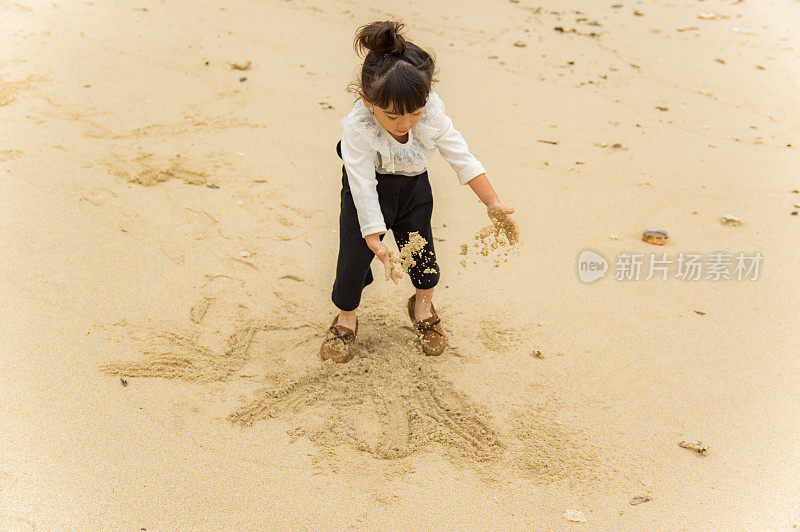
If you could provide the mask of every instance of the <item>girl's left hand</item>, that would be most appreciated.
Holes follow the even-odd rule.
[[[513,214],[515,209],[506,207],[499,203],[490,204],[487,208],[487,213],[489,217],[494,225],[497,236],[502,230],[511,245],[520,241],[519,227],[516,221],[509,215]]]

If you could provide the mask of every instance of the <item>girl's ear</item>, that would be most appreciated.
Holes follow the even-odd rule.
[[[369,109],[373,109],[373,105],[367,101],[363,91],[359,91],[359,94],[365,107]]]

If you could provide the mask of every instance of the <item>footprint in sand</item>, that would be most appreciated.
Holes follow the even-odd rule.
[[[128,158],[117,156],[113,160],[103,161],[104,165],[108,166],[112,173],[128,182],[145,186],[154,186],[172,179],[179,179],[188,184],[197,185],[209,185],[210,176],[205,172],[190,168],[190,165],[196,167],[204,163],[195,162],[194,164],[179,156],[174,156],[166,158],[160,157],[153,153],[139,153],[136,157]]]
[[[208,177],[205,173],[187,169],[181,163],[173,162],[170,166],[165,168],[153,167],[144,168],[135,175],[128,178],[128,182],[139,184],[145,186],[152,186],[169,180],[174,178],[179,179],[188,184],[199,185],[207,184]]]

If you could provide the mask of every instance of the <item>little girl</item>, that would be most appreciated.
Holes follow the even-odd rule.
[[[386,278],[398,282],[392,267],[391,254],[382,242],[385,232],[391,228],[399,250],[408,243],[410,233],[417,232],[426,242],[408,273],[417,292],[408,299],[407,310],[426,355],[439,355],[447,345],[440,320],[432,303],[433,293],[440,274],[434,251],[431,221],[433,201],[427,170],[434,148],[438,150],[454,169],[461,184],[468,184],[486,206],[488,214],[497,227],[504,227],[511,243],[519,240],[518,224],[509,216],[515,210],[502,206],[485,173],[484,167],[469,151],[466,143],[445,113],[443,101],[431,89],[434,72],[434,60],[429,54],[400,35],[403,24],[396,21],[375,21],[358,29],[354,46],[360,56],[366,51],[359,81],[351,87],[360,97],[348,115],[342,121],[343,133],[336,152],[343,161],[338,262],[331,300],[340,310],[329,328],[320,350],[321,359],[348,362],[358,329],[356,312],[363,288],[374,280],[369,265],[375,256],[384,264]]]

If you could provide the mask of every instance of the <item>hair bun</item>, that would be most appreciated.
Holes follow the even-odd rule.
[[[400,32],[404,26],[403,22],[388,20],[386,21],[376,21],[360,27],[356,34],[356,39],[354,45],[357,51],[361,54],[365,51],[381,54],[386,53],[390,53],[397,56],[402,56],[406,50],[406,41]]]

